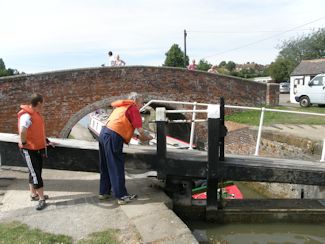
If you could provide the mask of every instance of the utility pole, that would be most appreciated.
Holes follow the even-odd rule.
[[[186,41],[187,33],[185,28],[184,31],[184,65],[185,69],[187,64],[186,63]]]

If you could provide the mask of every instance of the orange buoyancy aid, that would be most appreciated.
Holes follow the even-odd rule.
[[[26,105],[20,105],[21,109],[18,113],[18,132],[20,132],[20,119],[23,114],[28,113],[31,117],[32,124],[30,126],[27,130],[27,134],[26,139],[27,144],[22,147],[31,150],[38,150],[46,148],[46,144],[45,127],[43,117],[37,112],[33,110],[30,106]]]
[[[129,143],[133,135],[135,130],[126,115],[127,110],[130,106],[135,105],[134,101],[130,100],[119,100],[112,103],[112,107],[116,107],[115,108],[111,114],[106,125],[106,127],[112,130],[117,133],[124,139],[125,143]]]

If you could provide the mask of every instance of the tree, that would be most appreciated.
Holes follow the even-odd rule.
[[[166,58],[163,65],[163,66],[176,67],[184,67],[184,53],[177,44],[173,44],[166,54],[165,52]],[[189,63],[189,59],[187,55],[186,57],[186,65],[190,64]]]
[[[246,79],[256,77],[258,76],[253,68],[245,68],[241,70],[237,73],[237,76],[245,78],[248,78]]]
[[[6,69],[5,64],[2,58],[0,58],[0,70],[4,70],[3,69],[5,70]]]
[[[2,58],[0,58],[0,77],[5,76],[16,75],[20,73],[15,69],[8,68],[7,70],[4,62]]]
[[[225,66],[219,66],[218,69],[217,68],[219,74],[230,75],[230,71],[229,73],[228,69],[225,68]],[[232,73],[231,75],[233,75]]]
[[[292,64],[289,59],[282,59],[280,58],[275,62],[270,65],[269,72],[273,80],[280,82],[282,81],[289,80],[290,76],[289,70],[291,70]]]
[[[232,61],[228,61],[228,62],[225,66],[230,72],[234,70],[236,68],[236,64]]]
[[[282,44],[279,48],[281,49],[278,56],[275,61],[270,68],[270,72],[272,79],[280,81],[287,80],[294,69],[302,60],[307,60],[321,58],[325,57],[325,28],[322,28],[308,35],[304,35],[291,40],[285,41]]]
[[[6,70],[4,69],[0,69],[0,77],[7,76],[8,75]]]
[[[321,58],[325,56],[325,27],[315,32],[308,35],[302,36],[295,39],[283,42],[281,47],[282,49],[279,54],[279,57],[288,58],[294,61],[298,64],[304,59],[305,60],[312,59]]]
[[[211,68],[212,64],[211,64],[207,61],[203,59],[201,59],[198,64],[197,66],[197,70],[207,71]]]
[[[270,65],[266,65],[261,73],[261,76],[270,76]]]
[[[19,73],[17,69],[13,69],[9,68],[7,69],[8,75],[18,75]]]

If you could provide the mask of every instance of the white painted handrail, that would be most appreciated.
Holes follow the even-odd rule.
[[[265,111],[277,112],[288,113],[297,114],[310,115],[321,116],[325,116],[325,114],[319,113],[305,112],[293,111],[287,110],[271,109],[265,108]]]
[[[140,112],[144,111],[145,109],[153,103],[172,104],[191,105],[193,106],[193,110],[166,110],[166,113],[175,113],[188,112],[192,112],[191,132],[190,137],[190,142],[189,149],[192,149],[193,147],[194,134],[195,122],[202,122],[207,120],[195,120],[196,116],[196,113],[207,113],[207,110],[197,110],[196,107],[199,106],[204,106],[206,107],[210,104],[206,103],[188,102],[177,101],[159,100],[151,100],[143,106],[140,110]]]
[[[192,149],[194,136],[194,132],[195,122],[203,122],[207,120],[196,120],[196,113],[207,113],[207,110],[198,110],[196,106],[204,106],[206,107],[210,105],[206,103],[188,102],[177,101],[159,100],[151,100],[143,106],[140,110],[140,112],[144,111],[146,107],[153,103],[170,104],[192,105],[194,109],[190,110],[166,110],[166,113],[193,113],[192,116],[191,126],[190,143],[189,149]],[[286,113],[297,114],[317,116],[325,116],[325,114],[320,113],[306,112],[293,111],[289,110],[271,109],[263,107],[261,108],[244,106],[230,105],[225,105],[225,109],[226,108],[261,111],[261,113],[258,131],[256,146],[254,155],[257,156],[259,155],[259,146],[260,144],[263,125],[265,111],[274,112]],[[323,148],[320,162],[325,162],[325,138],[323,141]],[[177,123],[181,123],[182,120],[177,120]],[[184,123],[188,123],[188,120],[184,120],[183,119]]]
[[[257,139],[255,151],[255,156],[258,156],[259,154],[259,148],[261,137],[262,129],[263,125],[264,117],[265,108],[263,107],[261,111],[260,121],[259,126]]]
[[[205,110],[166,110],[166,113],[206,113],[209,111]]]
[[[193,142],[194,138],[195,126],[196,113],[194,112],[192,115],[191,131],[190,132],[190,144],[189,149],[192,150],[193,148]],[[196,110],[196,103],[197,105],[196,101],[193,106],[193,110]]]
[[[325,138],[323,141],[323,146],[321,160],[319,161],[324,162],[325,162]]]

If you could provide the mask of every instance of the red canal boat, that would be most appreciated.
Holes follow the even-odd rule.
[[[228,182],[224,184],[224,187],[218,189],[218,192],[222,191],[222,195],[224,199],[242,199],[244,198],[243,195],[237,186],[232,182]],[[203,187],[194,188],[192,191],[192,198],[195,199],[206,199],[207,197],[206,186],[201,186]]]

